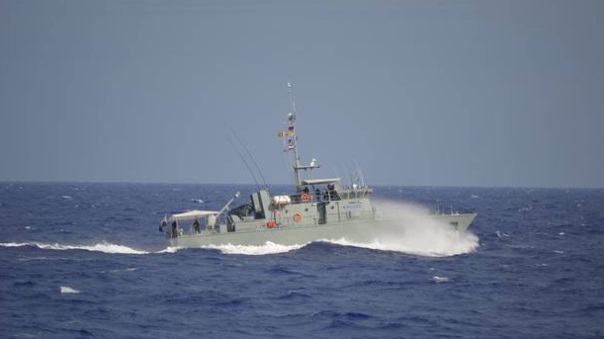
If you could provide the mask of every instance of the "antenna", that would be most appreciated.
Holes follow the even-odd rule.
[[[253,156],[246,145],[241,140],[238,136],[239,135],[235,134],[231,129],[231,131],[240,145],[245,151],[255,167],[264,185],[264,188],[268,190],[268,185],[265,179],[261,170],[258,165]]]
[[[290,102],[290,110],[287,116],[287,126],[286,131],[279,132],[279,136],[284,138],[285,147],[284,152],[293,152],[293,157],[294,163],[293,167],[295,179],[295,185],[297,190],[300,191],[302,187],[299,170],[311,170],[320,167],[313,158],[313,160],[310,165],[301,166],[297,145],[298,139],[295,125],[297,112],[295,106],[295,101],[293,93],[293,85],[288,82],[287,85]]]
[[[293,88],[292,84],[288,82],[287,84],[289,97],[290,101],[290,112],[296,113],[295,103],[295,99],[293,93]]]
[[[231,145],[237,153],[242,161],[245,165],[253,179],[255,183],[258,190],[260,190],[260,186],[257,179],[248,163],[241,152],[236,146],[233,142],[232,139],[227,136],[227,139]]]
[[[294,160],[294,166],[293,164],[295,179],[295,184],[297,189],[301,188],[301,183],[299,174],[300,160],[297,147],[297,137],[295,127],[296,115],[295,100],[293,92],[293,86],[289,81],[287,84],[289,100],[290,100],[290,111],[288,112],[287,129],[284,133],[286,145],[285,151],[292,151]]]
[[[360,187],[365,187],[365,185],[363,173],[357,162],[355,160],[355,171],[357,178],[358,183]]]

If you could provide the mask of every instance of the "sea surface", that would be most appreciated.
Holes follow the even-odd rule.
[[[226,246],[214,248],[182,249],[168,247],[157,226],[164,215],[191,209],[218,209],[238,190],[243,195],[233,206],[246,201],[254,186],[228,185],[40,183],[0,182],[0,338],[453,338],[604,338],[604,190],[499,188],[375,187],[378,209],[385,200],[390,208],[406,214],[410,204],[437,210],[477,211],[478,216],[466,234],[452,236],[446,231],[428,228],[414,231],[412,238],[391,239],[387,246],[379,241],[359,245],[337,238],[289,247],[271,243],[262,246]],[[271,192],[280,193],[288,187],[274,186]]]

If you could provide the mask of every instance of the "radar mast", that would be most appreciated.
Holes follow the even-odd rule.
[[[295,105],[295,101],[293,93],[293,85],[288,82],[287,85],[290,103],[290,107],[287,118],[287,126],[286,131],[279,132],[279,136],[285,138],[285,147],[284,152],[292,152],[294,163],[293,167],[295,179],[295,184],[297,191],[302,191],[302,185],[300,177],[300,170],[311,170],[320,166],[316,164],[316,160],[313,158],[310,164],[305,166],[301,165],[297,144],[298,140],[295,126],[297,113]]]

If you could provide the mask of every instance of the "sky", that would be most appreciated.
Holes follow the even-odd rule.
[[[289,105],[286,83],[293,83],[301,161],[308,164],[313,157],[322,165],[313,177],[349,177],[353,168],[360,168],[368,185],[604,188],[604,1],[515,0],[511,1],[379,1],[190,1],[126,0],[122,1],[0,0],[0,181],[134,182],[189,183],[254,183],[239,153],[255,168],[247,155],[251,154],[269,184],[286,184],[293,180],[278,132],[284,128]]]

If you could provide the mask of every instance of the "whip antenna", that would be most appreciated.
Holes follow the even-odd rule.
[[[227,139],[231,145],[237,153],[242,161],[245,165],[248,171],[252,177],[255,183],[258,190],[260,190],[260,186],[256,177],[254,173],[246,160],[241,152],[236,146],[233,142],[231,138],[227,136]]]
[[[252,162],[258,173],[264,185],[264,188],[268,190],[268,185],[265,179],[261,170],[258,165],[253,156],[245,144],[241,140],[238,136],[238,135],[233,132],[232,132],[239,143],[241,147],[243,147],[249,158]]]

